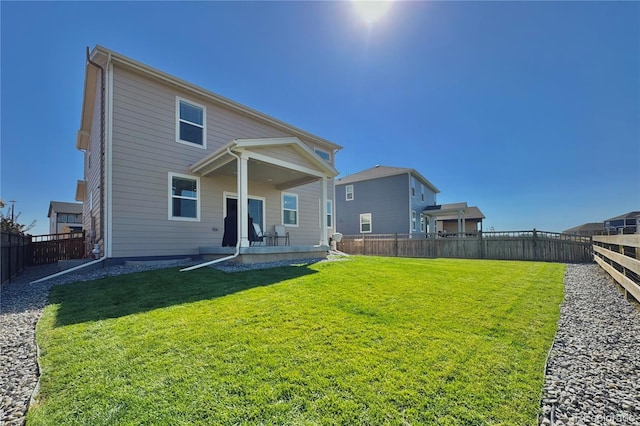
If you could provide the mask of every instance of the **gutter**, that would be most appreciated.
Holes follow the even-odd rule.
[[[180,270],[181,272],[190,271],[236,258],[240,253],[241,232],[240,209],[237,209],[237,240],[235,248],[235,253],[232,255],[188,267]],[[236,158],[237,164],[237,180],[238,194],[240,194],[241,181],[241,174],[240,170],[241,164],[240,157],[236,154],[231,151],[229,147],[226,148],[228,154]]]

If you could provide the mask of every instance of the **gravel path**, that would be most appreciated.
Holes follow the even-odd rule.
[[[565,280],[565,299],[562,306],[557,335],[549,357],[540,420],[541,425],[640,425],[640,311],[631,306],[617,291],[606,274],[596,265],[568,265]],[[117,266],[79,274],[70,274],[38,284],[28,284],[33,281],[56,272],[55,264],[29,268],[11,283],[3,286],[0,295],[0,425],[23,425],[28,404],[37,384],[38,374],[36,359],[35,326],[46,303],[48,291],[54,285],[152,269],[159,266]],[[228,272],[285,265],[293,262],[274,262],[252,266],[223,264],[218,268]],[[344,260],[338,256],[334,260]]]
[[[617,291],[611,278],[595,264],[587,265],[568,265],[565,280],[565,297],[561,310],[557,333],[548,361],[542,401],[541,425],[640,425],[640,311],[630,303]]]

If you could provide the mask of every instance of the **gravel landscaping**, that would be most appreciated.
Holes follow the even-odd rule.
[[[539,423],[543,425],[600,425],[604,424],[631,425],[640,424],[640,311],[624,299],[614,286],[611,279],[595,264],[585,265],[568,265],[565,280],[565,299],[562,305],[557,335],[549,355]],[[48,291],[54,285],[152,269],[160,266],[116,266],[78,274],[71,273],[39,284],[29,284],[33,281],[56,272],[56,265],[45,265],[28,269],[10,283],[2,286],[0,297],[0,424],[11,425],[23,425],[29,402],[38,382],[38,369],[36,361],[35,326],[46,303]],[[223,264],[218,267],[227,272],[316,261],[275,262],[249,266],[245,265]],[[332,260],[344,259],[338,256]]]

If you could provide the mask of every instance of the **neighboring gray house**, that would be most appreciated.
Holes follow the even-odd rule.
[[[608,234],[629,234],[638,233],[640,226],[640,211],[633,211],[628,213],[605,220],[603,224],[604,232]]]
[[[346,235],[352,235],[364,233],[385,234],[426,234],[428,227],[423,211],[429,206],[436,206],[436,194],[440,192],[435,186],[414,169],[383,166],[379,165],[339,179],[335,180],[335,193],[336,231]],[[430,228],[435,230],[435,218]]]
[[[83,205],[80,203],[75,203],[56,201],[51,201],[48,212],[49,224],[49,233],[52,234],[68,233],[73,232],[81,232],[83,229]]]
[[[333,179],[338,173],[334,166],[335,155],[341,146],[98,45],[87,56],[81,123],[75,146],[84,153],[84,178],[77,183],[76,199],[83,202],[84,224],[87,235],[87,250],[116,264],[125,259],[218,256],[234,253],[236,247],[222,247],[223,236],[233,230],[238,252],[242,255],[275,255],[294,252],[326,252],[332,228]],[[263,247],[276,241],[271,237],[276,225],[284,225],[291,247]],[[267,234],[262,247],[251,247],[252,230],[248,216]],[[235,225],[227,224],[226,216],[233,217]]]
[[[563,233],[569,234],[586,236],[601,235],[604,233],[604,226],[603,222],[598,222],[594,223],[586,223],[563,231]]]

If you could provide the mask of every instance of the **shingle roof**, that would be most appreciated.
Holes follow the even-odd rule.
[[[574,233],[592,231],[603,231],[604,227],[602,222],[597,222],[593,223],[587,223],[568,229],[563,231],[563,233],[570,233],[568,234]]]
[[[49,206],[48,217],[51,217],[52,211],[59,213],[82,214],[83,210],[83,203],[75,203],[55,201],[51,201]]]
[[[336,179],[335,184],[337,185],[341,185],[368,180],[403,174],[409,174],[413,175],[434,192],[439,193],[440,192],[434,185],[418,172],[414,169],[408,168],[403,168],[378,165],[341,178]]]
[[[633,211],[619,216],[604,220],[607,221],[613,221],[618,220],[636,218],[634,217],[640,216],[640,211]]]

